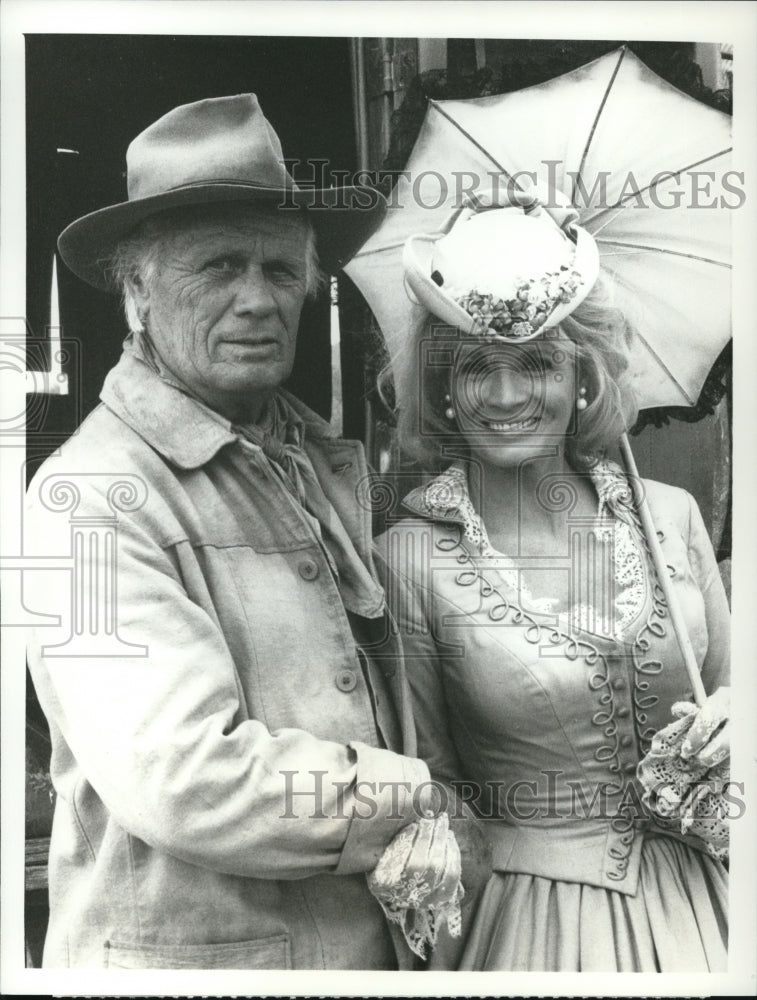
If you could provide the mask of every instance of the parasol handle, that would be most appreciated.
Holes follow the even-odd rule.
[[[680,649],[683,656],[697,706],[702,706],[707,696],[703,684],[699,668],[677,597],[672,586],[645,493],[642,488],[638,471],[627,434],[623,433],[620,442],[621,451],[628,471],[631,475],[631,480],[637,502],[640,519],[645,533],[656,572],[668,606],[670,616]]]

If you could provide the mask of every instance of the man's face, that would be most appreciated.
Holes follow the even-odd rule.
[[[150,280],[140,283],[137,292],[151,340],[168,370],[211,407],[231,418],[257,419],[268,396],[285,380],[292,370],[299,319],[306,294],[306,224],[299,215],[240,206],[222,207],[199,214],[196,220],[162,240],[157,266]]]

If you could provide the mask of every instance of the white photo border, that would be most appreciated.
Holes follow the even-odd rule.
[[[732,830],[732,863],[730,970],[725,975],[639,974],[249,972],[42,970],[23,968],[24,816],[24,638],[20,628],[2,630],[2,893],[0,919],[0,988],[4,994],[41,995],[342,995],[673,996],[754,995],[757,990],[757,905],[757,867],[755,855],[756,767],[754,655],[757,617],[751,604],[752,580],[757,554],[754,456],[757,452],[757,412],[755,331],[757,254],[755,245],[757,190],[757,5],[753,2],[547,2],[445,2],[308,0],[4,0],[0,7],[1,195],[0,318],[25,316],[25,223],[24,34],[33,33],[216,35],[292,35],[610,39],[733,42],[735,73],[734,114],[734,168],[745,173],[746,203],[734,216],[734,306],[733,619],[734,717],[733,773],[746,783],[747,812]],[[19,510],[19,485],[23,480],[24,447],[7,447],[0,436],[1,511]],[[25,384],[16,373],[0,369],[0,426],[25,409]],[[3,517],[0,559],[17,551],[18,525]]]

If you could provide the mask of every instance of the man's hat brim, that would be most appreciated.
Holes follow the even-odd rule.
[[[119,241],[141,222],[167,209],[227,202],[260,202],[279,208],[282,212],[304,210],[315,231],[320,265],[329,274],[342,269],[367,240],[380,223],[386,209],[386,200],[380,192],[367,187],[271,189],[240,182],[221,182],[185,186],[150,197],[106,207],[75,220],[61,234],[58,240],[58,249],[66,265],[79,277],[96,288],[105,291],[116,291],[108,272],[109,261]]]

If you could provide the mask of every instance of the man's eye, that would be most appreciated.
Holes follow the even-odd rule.
[[[272,280],[281,283],[292,282],[301,280],[300,270],[293,265],[283,261],[271,261],[264,264],[264,269],[267,276]]]
[[[204,265],[204,269],[213,273],[223,275],[229,275],[238,271],[241,266],[241,262],[237,259],[231,256],[220,256],[209,261]]]

